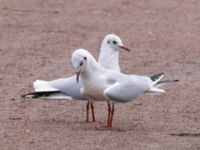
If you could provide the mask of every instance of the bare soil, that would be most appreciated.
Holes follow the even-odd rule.
[[[50,1],[40,0],[0,0],[0,106],[0,150],[40,150],[44,149],[57,150],[75,150],[79,149],[96,150],[118,149],[151,150],[200,150],[200,34],[200,0],[153,0],[149,1],[143,0],[119,0],[99,1],[83,0],[54,0]],[[75,72],[70,61],[71,53],[78,48],[84,48],[90,50],[93,55],[98,56],[100,44],[105,35],[113,32],[122,38],[124,44],[131,49],[131,53],[121,52],[120,57],[120,65],[124,73],[146,74],[150,75],[160,72],[165,72],[165,79],[179,79],[180,82],[166,87],[167,93],[156,96],[144,95],[130,103],[116,105],[116,109],[114,121],[114,127],[112,131],[98,131],[95,127],[104,123],[107,115],[107,105],[103,103],[95,103],[97,123],[88,124],[84,123],[85,115],[85,102],[80,101],[58,100],[47,101],[42,99],[27,101],[20,98],[22,94],[33,91],[32,82],[37,79],[50,80],[70,76]]]

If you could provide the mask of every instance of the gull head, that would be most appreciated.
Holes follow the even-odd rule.
[[[128,48],[123,45],[122,41],[119,36],[118,36],[114,34],[109,34],[107,35],[106,35],[102,43],[102,48],[110,48],[115,51],[118,51],[120,49],[127,50],[125,51],[130,51]]]
[[[73,65],[77,72],[76,75],[77,73],[77,83],[79,80],[79,76],[81,72],[85,71],[89,60],[95,59],[93,57],[87,50],[83,49],[78,49],[74,51],[71,58],[71,61]]]

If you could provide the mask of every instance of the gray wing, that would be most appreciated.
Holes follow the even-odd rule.
[[[149,79],[147,77],[132,75],[130,76],[125,77],[127,78],[122,79],[119,81],[110,86],[104,91],[104,95],[108,98],[113,101],[120,102],[128,102],[136,98],[142,94],[150,88],[151,86]]]
[[[83,95],[80,92],[81,87],[82,87],[80,82],[78,83],[77,84],[76,77],[77,76],[73,76],[66,78],[62,78],[50,81],[48,81],[36,80],[33,84],[33,86],[35,90],[35,92],[24,95],[24,97],[34,98],[38,98],[55,99],[77,99],[81,100],[85,99]]]
[[[69,96],[70,96],[75,99],[82,99],[84,98],[80,92],[81,86],[80,82],[77,83],[75,74],[74,76],[66,78],[63,78],[47,82],[49,83],[47,84],[53,88],[57,89],[61,92]]]

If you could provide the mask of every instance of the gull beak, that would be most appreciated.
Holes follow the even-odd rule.
[[[81,70],[80,70],[76,73],[76,77],[77,83],[79,82],[79,78]]]
[[[122,49],[126,50],[126,51],[130,52],[130,49],[122,45],[118,46]]]

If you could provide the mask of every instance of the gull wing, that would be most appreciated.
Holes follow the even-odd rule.
[[[136,98],[140,95],[142,94],[150,88],[151,86],[149,82],[148,78],[141,76],[131,75],[133,76],[127,76],[120,79],[116,82],[108,87],[104,92],[104,95],[109,99],[116,102],[128,102]]]
[[[81,86],[80,82],[78,83],[77,84],[76,77],[77,76],[73,76],[66,78],[62,78],[50,81],[48,81],[36,80],[33,84],[35,91],[36,92],[25,94],[27,95],[23,95],[23,97],[28,98],[36,98],[57,99],[78,99],[80,100],[85,99],[83,95],[80,92]]]

